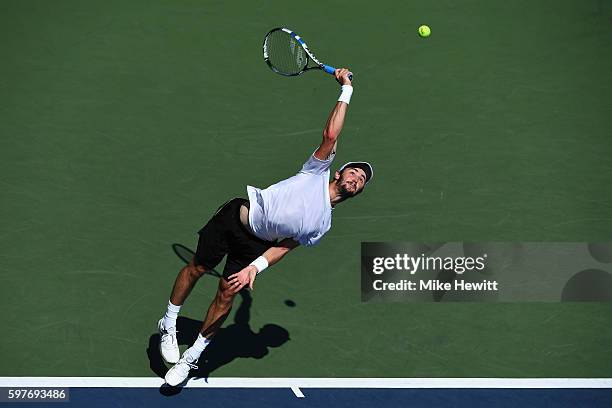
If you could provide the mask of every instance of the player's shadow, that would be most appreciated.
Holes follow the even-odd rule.
[[[249,321],[252,298],[249,290],[241,290],[240,295],[242,301],[234,316],[234,322],[218,332],[201,357],[199,363],[199,369],[193,373],[195,377],[208,378],[212,372],[238,358],[250,358],[261,359],[270,353],[269,348],[275,348],[281,346],[290,340],[289,333],[285,328],[275,324],[266,324],[256,332],[251,329]],[[201,328],[201,322],[193,321],[188,323],[193,325],[193,339]]]
[[[258,332],[254,332],[250,326],[250,310],[252,303],[252,297],[248,290],[244,289],[239,292],[241,300],[239,307],[234,316],[234,322],[225,328],[220,329],[200,358],[198,365],[198,369],[191,372],[191,377],[202,378],[208,378],[212,372],[238,358],[251,358],[260,359],[269,354],[269,348],[278,347],[290,340],[289,333],[286,329],[275,324],[267,324],[260,328]],[[180,316],[177,320],[177,339],[180,345],[192,346],[202,326],[201,321]],[[163,360],[159,351],[159,343],[160,337],[157,333],[150,336],[147,353],[151,370],[158,376],[163,378],[169,369]],[[165,387],[159,390],[165,395],[173,395],[180,391]]]

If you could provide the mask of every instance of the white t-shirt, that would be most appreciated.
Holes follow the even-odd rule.
[[[332,210],[328,189],[330,173],[329,169],[334,157],[333,153],[327,160],[317,159],[313,154],[304,164],[301,170],[294,176],[273,185],[263,190],[247,185],[247,191],[250,203],[249,223],[255,235],[263,240],[272,241],[285,238],[291,238],[305,246],[315,245],[331,227],[331,220]]]

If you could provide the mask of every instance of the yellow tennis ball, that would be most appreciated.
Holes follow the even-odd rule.
[[[421,25],[418,29],[418,32],[421,37],[426,37],[430,36],[431,32],[431,30],[429,26],[425,25]]]

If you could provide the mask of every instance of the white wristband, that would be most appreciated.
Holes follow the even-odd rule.
[[[257,269],[257,274],[261,273],[264,270],[269,266],[269,264],[267,260],[264,256],[260,256],[252,262],[249,264],[255,266]]]
[[[342,85],[341,90],[342,90],[340,95],[338,99],[339,102],[344,102],[348,104],[350,103],[350,100],[353,92],[353,88],[352,85]]]

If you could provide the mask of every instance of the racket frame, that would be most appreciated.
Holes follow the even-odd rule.
[[[269,31],[266,35],[263,44],[263,56],[265,61],[271,70],[281,75],[288,76],[298,76],[307,70],[320,69],[331,75],[335,74],[335,68],[327,65],[320,62],[309,49],[305,42],[298,34],[287,28],[283,27],[278,27]],[[280,30],[292,36],[303,49],[306,53],[308,58],[314,62],[318,66],[308,67],[308,59],[306,64],[302,70],[296,73],[290,73],[282,72],[275,68],[269,60],[269,57],[266,46],[270,33]]]

